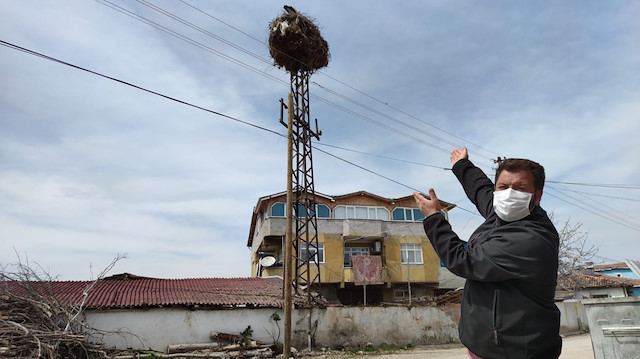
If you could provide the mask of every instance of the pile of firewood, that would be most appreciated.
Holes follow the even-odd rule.
[[[100,359],[112,357],[118,353],[106,349],[88,339],[102,332],[90,327],[84,322],[84,303],[90,290],[118,260],[126,257],[126,255],[119,255],[99,277],[85,289],[82,299],[72,304],[62,303],[54,296],[51,286],[52,280],[49,275],[40,273],[26,264],[19,263],[12,266],[15,270],[9,271],[10,265],[0,269],[0,359],[5,357],[49,359],[66,358]]]
[[[84,325],[69,309],[61,305],[52,297],[36,293],[27,293],[16,294],[6,288],[8,283],[4,282],[0,292],[0,357],[39,358],[107,358],[111,356],[104,349],[93,343],[88,342]],[[21,291],[26,288],[22,287]]]

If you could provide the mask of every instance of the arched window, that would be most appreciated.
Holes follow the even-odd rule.
[[[281,202],[275,202],[271,207],[271,211],[270,216],[277,217],[284,217],[286,213],[285,212],[285,203]]]

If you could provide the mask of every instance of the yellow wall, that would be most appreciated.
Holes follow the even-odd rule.
[[[392,237],[385,238],[383,246],[383,273],[385,282],[400,283],[409,281],[408,270],[411,269],[410,278],[412,282],[429,282],[434,283],[438,282],[440,261],[431,245],[425,236],[414,236]],[[320,265],[320,275],[321,283],[345,283],[353,282],[353,270],[349,268],[343,268],[343,241],[341,236],[336,234],[319,234],[318,241],[324,244],[324,263]],[[410,266],[401,263],[400,244],[421,244],[423,261],[422,265],[415,264]],[[311,276],[315,275],[315,269],[312,268]]]
[[[438,282],[440,261],[426,236],[391,236],[386,238],[384,242],[385,266],[388,272],[390,282],[395,283],[404,282],[408,282],[408,274],[409,266],[411,271],[410,278],[412,282]],[[401,254],[400,252],[401,244],[420,244],[422,248],[423,265],[414,264],[410,266],[406,264],[401,264]]]
[[[408,269],[411,269],[410,278],[411,282],[437,283],[438,280],[440,261],[426,236],[388,236],[384,239],[382,256],[383,268],[383,275],[385,283],[405,283],[409,281]],[[324,243],[324,258],[325,262],[320,265],[320,277],[321,283],[348,283],[353,282],[353,270],[349,268],[343,268],[343,240],[340,234],[325,234],[319,233],[318,238],[319,243]],[[420,244],[422,248],[423,265],[416,264],[409,266],[401,263],[401,257],[400,248],[401,244]],[[263,268],[262,276],[284,276],[283,267]],[[252,275],[254,277],[258,259],[256,255],[252,264]],[[316,268],[311,268],[311,277],[315,276]]]

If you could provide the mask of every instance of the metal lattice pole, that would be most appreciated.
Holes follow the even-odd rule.
[[[313,21],[292,7],[285,5],[283,13],[269,24],[269,52],[277,66],[287,70],[291,77],[291,88],[288,105],[288,134],[287,228],[285,254],[287,258],[285,262],[284,304],[285,308],[285,347],[283,353],[285,359],[289,357],[291,325],[291,292],[294,288],[297,294],[307,291],[307,305],[310,311],[309,316],[308,345],[311,350],[312,321],[311,310],[315,301],[311,291],[320,284],[320,274],[317,229],[317,212],[313,175],[311,138],[319,139],[320,134],[315,123],[315,132],[311,128],[309,110],[309,76],[315,71],[328,65],[330,55],[328,44]],[[280,122],[284,124],[282,117],[284,103],[282,102]],[[295,218],[295,238],[292,226]]]
[[[290,324],[291,288],[299,295],[306,293],[307,304],[310,312],[308,316],[308,348],[312,348],[312,334],[313,328],[311,311],[314,304],[312,290],[318,287],[320,282],[320,272],[318,248],[317,223],[317,203],[315,197],[312,151],[312,138],[319,139],[321,132],[317,130],[317,121],[315,125],[316,131],[311,130],[309,110],[309,81],[310,73],[306,71],[298,71],[291,74],[291,89],[288,108],[289,118],[289,164],[288,175],[290,179],[287,185],[288,189],[287,213],[291,213],[291,218],[287,220],[287,228],[294,227],[295,221],[295,235],[292,228],[287,230],[286,251],[291,254],[286,254],[285,269],[285,335],[285,352],[290,341]],[[282,118],[284,104],[281,100],[281,124]]]
[[[293,243],[293,252],[296,262],[293,285],[296,291],[300,291],[302,285],[306,286],[309,305],[312,301],[311,290],[320,283],[320,276],[318,256],[317,218],[312,155],[312,138],[319,139],[320,132],[311,130],[309,110],[309,72],[302,71],[291,74],[291,92],[293,96],[294,108],[294,122],[293,147],[296,167],[293,178],[293,189],[295,193],[294,206],[295,224],[295,237]]]

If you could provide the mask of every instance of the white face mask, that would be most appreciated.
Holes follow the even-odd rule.
[[[498,217],[504,221],[511,222],[519,220],[529,215],[531,211],[530,206],[532,195],[532,193],[517,191],[510,188],[509,189],[498,191],[494,191],[493,207]]]

